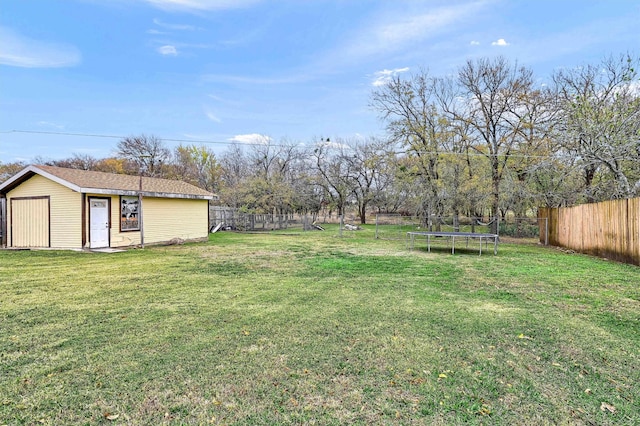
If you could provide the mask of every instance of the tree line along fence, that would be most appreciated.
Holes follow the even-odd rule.
[[[268,213],[270,214],[256,214],[246,213],[230,207],[210,206],[209,213],[209,227],[210,231],[221,225],[220,229],[244,232],[262,232],[288,230],[302,230],[304,231],[317,230],[320,228],[315,223],[315,216],[308,214],[296,214],[292,213],[282,214]]]
[[[528,217],[524,218],[509,217],[494,219],[490,218],[448,217],[432,217],[428,218],[395,214],[375,214],[375,239],[386,239],[405,240],[407,232],[424,230],[454,232],[491,233],[496,221],[499,235],[517,238],[538,238],[540,228],[543,233],[546,227],[538,224],[546,220]],[[339,236],[351,235],[355,231],[361,230],[359,218],[355,215],[347,214],[324,219],[318,224],[319,216],[310,214],[257,214],[247,213],[230,207],[216,206],[210,206],[210,231],[220,225],[219,229],[243,232],[265,232],[286,230],[297,231],[314,231],[323,229],[326,221],[338,226]]]
[[[614,200],[563,208],[540,208],[540,217],[546,219],[548,229],[548,241],[551,245],[563,247],[579,252],[607,258],[640,266],[640,198]]]
[[[377,214],[376,219],[376,238],[385,239],[405,239],[408,232],[425,231],[480,233],[490,233],[497,228],[498,235],[516,238],[538,238],[540,230],[544,231],[545,227],[540,225],[541,219],[534,217],[514,217],[508,216],[504,218],[452,217],[453,216],[439,217],[433,216],[429,218],[396,214]]]

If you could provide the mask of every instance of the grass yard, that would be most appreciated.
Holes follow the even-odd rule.
[[[428,253],[418,243],[413,251],[406,250],[403,241],[373,240],[374,229],[369,228],[337,238],[337,231],[258,235],[216,233],[208,243],[151,248],[112,254],[47,251],[0,251],[0,425],[121,424],[524,424],[640,425],[640,268],[533,245],[501,244],[498,256],[459,249],[452,256],[446,246]]]

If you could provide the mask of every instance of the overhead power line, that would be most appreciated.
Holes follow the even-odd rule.
[[[22,133],[27,134],[37,134],[50,135],[71,136],[116,139],[123,139],[132,136],[113,135],[86,133],[62,132],[47,131],[27,130],[12,130],[8,131],[0,131],[0,134]],[[257,146],[265,145],[264,143],[256,142],[226,141],[201,140],[193,139],[185,139],[165,138],[159,137],[162,141],[186,143],[214,144],[221,145],[234,145]],[[433,154],[448,156],[473,156],[488,157],[492,155],[479,152],[457,152],[441,151]],[[513,158],[528,158],[547,159],[558,158],[552,155],[511,154],[509,156]],[[288,146],[288,144],[275,143],[269,138],[269,145],[274,146]],[[412,150],[402,150],[394,153],[397,154],[406,154]],[[505,154],[498,154],[497,157],[503,157]]]
[[[24,130],[9,130],[11,131],[0,132],[4,134],[15,133],[35,134],[56,135],[67,136],[90,137],[100,138],[123,139],[132,136],[113,135],[82,133],[62,132],[46,131]],[[175,142],[198,143],[216,144],[231,145],[235,144],[246,145],[258,145],[259,143],[233,141],[218,141],[206,140],[184,139],[163,138],[158,138],[164,141]]]

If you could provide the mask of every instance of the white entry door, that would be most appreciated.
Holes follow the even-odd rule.
[[[90,208],[90,248],[101,248],[109,246],[109,216],[108,199],[97,199],[89,198]]]

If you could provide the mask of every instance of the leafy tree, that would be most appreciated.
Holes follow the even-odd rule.
[[[552,155],[541,162],[530,173],[535,196],[534,200],[538,203],[538,206],[551,207],[556,207],[569,206],[577,203],[580,199],[582,185],[579,168],[575,166],[575,159],[561,152]]]
[[[379,178],[381,182],[373,204],[379,213],[393,213],[416,214],[415,209],[410,206],[410,202],[415,193],[416,185],[413,177],[408,178],[406,172],[410,166],[407,164],[412,160],[405,156],[389,150],[386,154],[386,160],[381,171]]]
[[[366,214],[369,206],[378,196],[382,192],[388,189],[386,184],[387,182],[384,172],[386,168],[388,142],[371,138],[363,142],[355,141],[341,141],[339,144],[350,147],[340,151],[341,156],[341,162],[347,165],[345,169],[349,174],[345,177],[352,194],[354,197],[358,207],[358,214],[361,224],[366,224]]]
[[[127,171],[135,168],[128,164],[126,160],[121,158],[111,157],[107,157],[109,158],[99,159],[94,166],[94,170],[103,172],[119,174],[126,174]]]
[[[591,189],[599,171],[608,172],[614,183],[605,198],[627,197],[640,192],[640,80],[638,72],[639,60],[629,55],[623,55],[617,58],[609,57],[597,65],[587,65],[577,68],[558,71],[552,76],[558,87],[561,105],[561,132],[557,133],[565,149],[577,156],[584,170],[585,190],[589,201],[596,201],[596,190]]]
[[[217,160],[214,152],[207,147],[194,145],[180,145],[175,149],[173,166],[176,177],[180,179],[212,192],[218,191],[220,183],[222,171],[221,167]]]
[[[249,161],[253,168],[253,177],[248,188],[255,200],[260,200],[257,206],[261,212],[266,213],[271,211],[282,214],[293,211],[295,194],[293,188],[293,183],[296,177],[296,164],[301,158],[301,153],[296,144],[285,141],[273,145],[270,140],[265,143],[251,146],[248,155]]]
[[[25,167],[26,167],[26,164],[22,162],[4,163],[0,162],[0,183],[4,182],[13,176]]]

